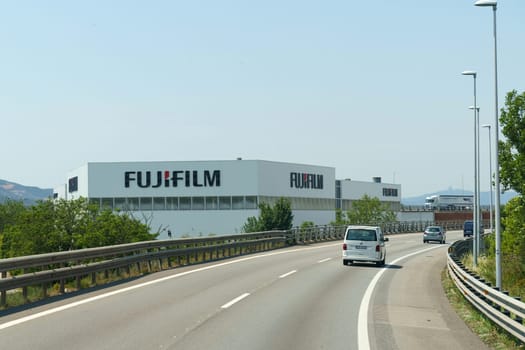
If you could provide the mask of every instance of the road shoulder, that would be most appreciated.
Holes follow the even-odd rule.
[[[396,266],[387,266],[387,270],[376,287],[370,318],[373,325],[370,329],[371,348],[379,350],[443,349],[474,350],[486,350],[490,349],[465,324],[453,310],[444,292],[441,281],[441,273],[446,266],[446,246],[422,253],[401,261]]]

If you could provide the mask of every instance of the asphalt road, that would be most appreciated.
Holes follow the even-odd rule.
[[[447,245],[423,244],[421,234],[392,235],[387,245],[387,264],[384,269],[368,264],[343,266],[341,259],[341,242],[289,248],[240,258],[160,272],[123,284],[80,295],[0,317],[1,349],[280,349],[428,349],[484,349],[483,345],[454,314],[444,296],[440,283],[440,274],[445,266]],[[449,232],[449,241],[460,234]]]

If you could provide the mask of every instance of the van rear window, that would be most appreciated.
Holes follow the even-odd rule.
[[[375,230],[355,229],[350,229],[347,231],[346,238],[348,240],[352,240],[371,241],[376,241],[377,239]]]

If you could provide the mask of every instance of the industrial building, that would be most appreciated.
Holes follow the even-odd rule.
[[[335,168],[331,167],[260,160],[236,160],[220,161],[115,162],[90,162],[69,173],[65,185],[55,190],[55,197],[70,199],[84,197],[100,207],[129,213],[149,224],[152,230],[161,232],[159,238],[167,238],[167,230],[171,231],[174,237],[185,235],[196,236],[214,234],[228,234],[240,232],[249,217],[259,215],[258,205],[263,202],[273,205],[281,196],[290,200],[294,217],[294,227],[305,221],[310,221],[322,226],[335,220],[335,208],[349,209],[353,200],[359,199],[365,194],[391,204],[393,208],[400,206],[401,185],[381,183],[380,178],[374,178],[374,182],[335,180]]]

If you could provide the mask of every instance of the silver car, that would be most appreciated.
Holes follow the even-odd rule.
[[[443,227],[441,226],[429,226],[425,229],[423,237],[423,243],[431,242],[432,241],[436,241],[442,244],[446,243],[446,233]]]

